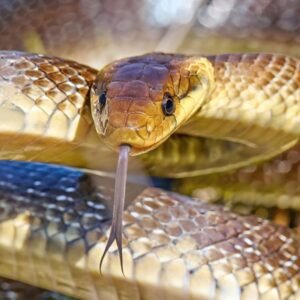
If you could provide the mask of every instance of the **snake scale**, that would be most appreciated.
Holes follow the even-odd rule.
[[[2,159],[49,162],[78,167],[111,170],[116,158],[106,146],[116,150],[120,144],[130,144],[130,153],[135,155],[152,150],[140,156],[144,166],[154,175],[180,177],[193,176],[231,170],[269,159],[296,145],[299,137],[299,61],[294,57],[277,54],[237,54],[210,56],[173,55],[156,53],[120,60],[108,65],[100,72],[79,63],[49,55],[42,55],[13,51],[1,51],[0,56],[0,151]],[[174,193],[149,188],[135,196],[130,193],[141,187],[130,183],[127,194],[131,203],[124,212],[123,229],[123,251],[124,277],[121,271],[116,246],[112,247],[102,265],[102,277],[99,272],[99,262],[105,248],[111,221],[111,181],[104,177],[87,175],[73,169],[40,164],[34,165],[22,162],[1,162],[0,243],[0,275],[79,298],[92,299],[240,299],[296,299],[299,295],[299,237],[296,231],[254,216],[239,216],[219,206],[212,205]],[[128,163],[132,172],[139,172],[140,164],[133,160]],[[40,2],[29,4],[29,11],[39,7]],[[182,156],[182,147],[189,155]],[[13,23],[13,18],[5,21]]]

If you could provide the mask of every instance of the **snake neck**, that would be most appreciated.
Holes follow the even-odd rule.
[[[253,147],[258,147],[264,145],[281,146],[286,145],[292,141],[297,140],[300,134],[299,117],[300,87],[299,70],[300,66],[298,60],[284,56],[267,54],[253,54],[237,55],[231,55],[211,56],[207,57],[212,64],[214,69],[215,79],[214,86],[211,93],[194,117],[180,129],[180,133],[188,133],[194,135],[234,141]]]

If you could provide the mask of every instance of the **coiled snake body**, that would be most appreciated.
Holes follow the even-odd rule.
[[[59,163],[82,168],[110,169],[115,158],[107,146],[114,150],[123,145],[129,145],[132,156],[139,155],[154,175],[178,177],[205,174],[234,169],[271,158],[295,145],[299,138],[300,64],[297,59],[279,54],[236,54],[213,56],[194,56],[154,53],[113,62],[98,72],[94,69],[75,62],[55,57],[12,51],[1,51],[0,56],[0,123],[1,159]],[[255,217],[238,216],[220,207],[208,205],[189,198],[155,189],[146,189],[124,212],[123,247],[124,278],[121,271],[116,250],[110,251],[102,267],[103,277],[99,273],[99,262],[105,248],[109,219],[105,186],[96,186],[79,172],[40,165],[35,169],[21,162],[11,165],[2,164],[4,202],[1,207],[0,244],[0,275],[81,298],[120,299],[161,299],[254,298],[270,299],[299,297],[299,237],[292,230]],[[177,157],[160,155],[177,147],[184,140],[189,147],[189,157],[180,159],[180,163],[173,165]],[[23,175],[34,180],[19,180],[14,169],[28,170]],[[16,182],[24,186],[23,193],[16,192]],[[210,155],[214,149],[221,149],[221,155]],[[209,151],[198,153],[204,143]],[[128,164],[134,172],[138,165]],[[49,193],[49,184],[53,189],[56,193]]]
[[[254,55],[230,55],[211,57],[153,54],[118,61],[106,67],[96,77],[96,71],[80,64],[49,56],[12,52],[1,52],[1,154],[6,159],[33,160],[62,163],[83,167],[90,167],[87,153],[93,150],[93,161],[101,161],[101,144],[92,123],[92,113],[96,124],[96,129],[103,137],[104,142],[114,148],[121,144],[129,144],[134,155],[158,145],[179,128],[181,134],[216,138],[230,141],[228,146],[229,154],[212,163],[212,172],[217,168],[231,168],[273,156],[290,147],[298,141],[299,62],[295,59],[279,55],[258,54]],[[122,277],[116,255],[110,253],[109,260],[103,266],[104,277],[99,276],[98,265],[105,241],[101,240],[90,248],[87,243],[89,230],[79,231],[68,223],[69,214],[62,209],[64,226],[58,222],[54,227],[53,241],[46,245],[43,230],[31,231],[35,223],[46,225],[40,220],[41,216],[25,209],[21,215],[14,217],[14,211],[7,214],[8,220],[2,223],[1,235],[3,275],[62,291],[68,294],[75,288],[80,297],[117,297],[111,288],[116,286],[119,297],[153,299],[155,294],[183,298],[193,295],[197,298],[218,295],[232,297],[252,295],[264,297],[284,297],[298,290],[297,283],[298,259],[298,241],[289,230],[256,218],[238,217],[219,208],[211,207],[155,190],[148,190],[141,195],[125,216],[125,232],[127,243],[124,252],[124,270],[126,277]],[[162,104],[166,97],[172,102],[171,112]],[[44,255],[48,255],[45,273],[42,272],[41,265]],[[152,290],[153,280],[162,282],[161,289]],[[91,272],[88,278],[80,274],[80,269]],[[24,260],[26,246],[30,248],[30,257]],[[34,282],[26,276],[29,269],[34,275]],[[12,239],[6,239],[11,229],[14,233]],[[72,265],[66,268],[63,257]],[[55,282],[46,277],[54,274]],[[289,267],[292,273],[284,278]],[[178,176],[184,175],[179,167]],[[167,289],[165,283],[175,289]],[[60,212],[59,205],[54,215]],[[209,170],[210,165],[206,163],[205,167]],[[238,160],[230,160],[230,155]],[[149,270],[145,276],[144,268]],[[121,296],[123,292],[131,295]]]

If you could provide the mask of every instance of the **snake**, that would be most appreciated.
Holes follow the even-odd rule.
[[[35,181],[18,180],[18,184],[24,184],[25,194],[17,194],[15,186],[17,173],[4,163],[2,173],[6,174],[3,197],[15,205],[5,203],[3,215],[7,218],[1,225],[1,267],[1,276],[19,280],[81,298],[128,299],[179,298],[223,298],[256,297],[287,298],[298,293],[298,238],[292,230],[255,217],[238,216],[218,206],[209,205],[184,196],[155,189],[146,189],[126,211],[122,221],[128,155],[140,157],[153,175],[177,177],[193,176],[233,170],[269,159],[295,146],[299,138],[299,61],[291,56],[272,54],[189,55],[154,53],[117,60],[98,71],[85,65],[55,56],[12,51],[0,51],[0,120],[1,158],[8,160],[21,160],[63,164],[79,168],[109,169],[116,158],[110,151],[120,152],[111,229],[109,233],[107,210],[104,203],[91,199],[81,202],[75,197],[87,197],[77,185],[77,181],[83,174],[67,169],[38,165],[37,170],[21,163],[9,165],[14,169],[23,169],[35,177]],[[79,203],[74,211],[85,220],[93,217],[99,221],[93,223],[107,235],[107,240],[94,228],[82,231],[65,220],[69,218],[76,223],[65,211],[68,202]],[[49,171],[55,176],[51,184],[57,194],[38,189]],[[75,181],[76,187],[68,187],[73,195],[65,194],[68,190],[61,182]],[[181,145],[194,154],[177,157]],[[115,238],[118,251],[107,252]],[[221,155],[209,156],[214,149],[221,149]],[[126,247],[122,250],[122,231],[126,236]],[[99,274],[99,261],[104,262],[101,269],[103,277]],[[105,199],[105,193],[100,189],[100,196]],[[60,223],[62,212],[65,224]],[[46,206],[45,218],[41,213]],[[91,248],[90,239],[96,240]],[[121,260],[121,270],[116,253]],[[34,275],[28,279],[29,270]]]
[[[119,251],[122,269],[122,218],[125,195],[124,184],[128,154],[136,155],[149,151],[163,143],[174,131],[207,137],[211,136],[241,144],[248,149],[248,157],[241,156],[243,162],[237,161],[238,166],[271,157],[295,145],[298,140],[297,89],[299,77],[295,73],[299,68],[298,60],[285,56],[272,54],[237,54],[213,57],[173,55],[157,53],[116,61],[102,69],[98,74],[94,70],[76,63],[51,56],[5,51],[0,54],[2,79],[1,128],[2,145],[1,150],[7,159],[50,161],[54,151],[65,152],[64,156],[74,149],[96,148],[98,144],[93,138],[101,137],[103,142],[111,148],[120,152],[120,175],[116,174],[116,188],[112,228],[102,258],[115,238]],[[79,106],[72,117],[66,123],[66,115],[72,111],[70,105]],[[80,163],[74,151],[74,166],[84,167],[89,166]],[[53,111],[51,96],[59,103]],[[230,154],[235,155],[235,151],[229,147]],[[234,163],[227,168],[237,168]],[[50,114],[45,114],[48,107]],[[68,164],[72,165],[71,159]]]

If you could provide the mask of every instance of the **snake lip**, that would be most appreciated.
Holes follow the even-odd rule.
[[[131,157],[132,155],[140,153],[139,149],[144,147],[144,145],[147,149],[146,142],[137,132],[135,128],[129,128],[125,127],[119,128],[112,128],[111,126],[107,129],[106,134],[103,138],[104,143],[110,148],[113,150],[118,152],[120,148],[120,146],[124,145],[128,145],[131,149],[130,153]]]
[[[151,150],[155,148],[160,145],[163,141],[157,141],[159,142],[154,141],[150,143],[146,141],[139,135],[137,133],[135,130],[126,128],[121,128],[114,131],[109,135],[104,138],[104,142],[108,147],[114,151],[118,152],[120,148],[120,146],[125,145],[129,146],[130,150],[129,155],[132,156],[136,156],[142,154]]]

